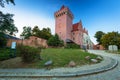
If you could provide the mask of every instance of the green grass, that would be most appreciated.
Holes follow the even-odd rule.
[[[74,61],[78,67],[79,66],[89,64],[93,64],[90,60],[86,60],[85,58],[86,56],[90,56],[92,58],[96,58],[97,56],[97,55],[86,53],[88,52],[83,52],[79,49],[70,49],[56,48],[58,49],[53,48],[50,48],[46,49],[42,49],[42,51],[40,55],[41,55],[42,60],[37,60],[39,61],[28,63],[24,63],[20,61],[22,60],[17,60],[17,56],[16,58],[14,58],[7,60],[3,61],[2,64],[4,67],[1,66],[0,68],[45,68],[44,63],[50,60],[54,61],[53,62],[53,65],[50,66],[50,68],[64,67],[68,67],[68,65],[70,61]],[[8,53],[9,53],[9,49],[5,49],[4,51],[2,48],[1,52],[2,50],[2,54],[6,55],[5,54],[9,56]],[[1,58],[1,53],[0,56]],[[12,65],[13,64],[15,65]],[[7,66],[8,65],[10,66]]]
[[[88,52],[83,52],[79,49],[56,49],[51,48],[47,49],[44,49],[41,54],[41,56],[43,60],[40,61],[35,63],[36,64],[32,64],[28,66],[31,67],[33,66],[34,68],[36,65],[36,68],[44,68],[44,63],[50,60],[54,61],[53,62],[53,65],[51,65],[51,68],[60,67],[68,67],[68,65],[71,60],[75,62],[76,64],[80,66],[83,65],[87,64],[91,64],[91,62],[90,61],[85,59],[85,56],[90,56],[92,58],[96,58],[96,55],[87,53]]]

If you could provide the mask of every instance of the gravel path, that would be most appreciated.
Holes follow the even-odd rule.
[[[96,74],[89,75],[85,76],[73,77],[59,78],[0,78],[0,80],[120,80],[120,65],[118,62],[118,66],[113,69],[109,71]],[[116,59],[119,63],[120,61],[120,55],[118,54],[110,54],[103,51],[93,50],[89,50],[90,53],[92,53],[104,56],[110,57]]]

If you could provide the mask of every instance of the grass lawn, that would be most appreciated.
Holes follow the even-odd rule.
[[[91,64],[91,61],[85,59],[85,56],[90,56],[92,58],[96,58],[97,56],[93,54],[90,54],[86,52],[83,52],[79,49],[58,49],[48,48],[50,49],[46,49],[42,51],[41,56],[43,60],[40,61],[34,64],[29,65],[31,68],[32,66],[35,67],[36,66],[38,68],[44,68],[44,63],[50,60],[54,61],[53,62],[53,65],[51,66],[52,68],[55,67],[53,68],[58,67],[68,67],[68,65],[71,60],[75,62],[76,64],[80,66],[83,65],[87,64]]]
[[[87,64],[92,64],[92,62],[88,60],[85,59],[85,56],[90,56],[92,58],[96,58],[97,56],[93,54],[90,54],[86,52],[83,52],[79,49],[63,49],[61,48],[57,49],[51,48],[47,48],[49,49],[43,49],[41,53],[41,58],[43,59],[36,62],[30,63],[24,63],[19,59],[21,58],[18,58],[14,59],[14,58],[10,60],[5,60],[7,61],[0,62],[0,66],[1,64],[0,68],[45,68],[44,66],[45,62],[50,61],[48,60],[52,60],[53,61],[53,65],[49,66],[52,68],[61,67],[68,67],[68,65],[70,61],[74,61],[75,62],[77,66],[79,66]]]

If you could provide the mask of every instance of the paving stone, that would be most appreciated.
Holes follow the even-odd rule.
[[[120,62],[120,55],[112,54],[104,52],[105,51],[90,50],[90,52],[96,54],[100,55],[105,56],[104,58],[103,56],[104,60],[99,64],[100,63],[93,65],[87,65],[82,67],[70,68],[66,68],[54,69],[50,70],[38,69],[0,69],[0,76],[15,76],[13,75],[20,76],[41,76],[39,75],[43,76],[47,76],[45,75],[51,76],[51,72],[52,73],[55,73],[53,74],[52,75],[52,76],[57,75],[65,76],[67,74],[69,77],[70,75],[73,76],[74,74],[78,74],[76,75],[80,74],[94,71],[101,70],[106,68],[110,68],[110,66],[112,66],[114,62],[117,60],[119,63],[118,62],[118,66],[117,66],[113,69],[108,71],[96,74],[88,75],[80,77],[75,77],[59,78],[48,78],[50,77],[46,78],[0,78],[0,80],[120,80],[120,64],[119,64]],[[106,58],[105,57],[107,56],[111,58],[114,58],[112,59]],[[116,60],[113,60],[115,59],[116,59]],[[110,63],[112,64],[109,64]]]
[[[93,63],[97,63],[99,61],[95,59],[91,59],[91,60]]]

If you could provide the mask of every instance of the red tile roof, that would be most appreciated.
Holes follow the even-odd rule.
[[[78,31],[78,27],[79,23],[74,23],[76,24],[73,24],[72,28],[73,26],[73,29],[72,31]]]

